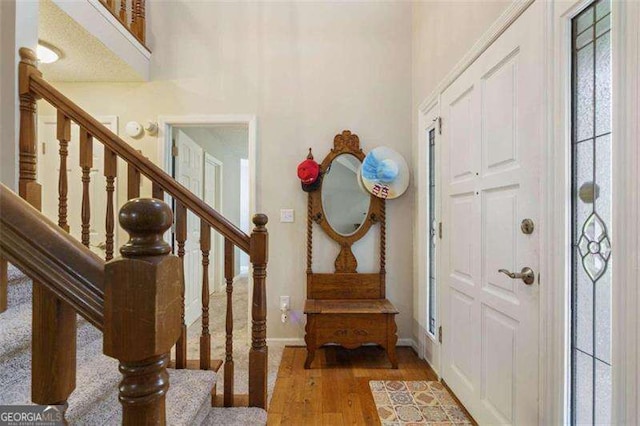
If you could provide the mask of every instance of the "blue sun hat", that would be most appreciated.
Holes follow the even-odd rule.
[[[362,164],[360,176],[364,187],[372,194],[377,197],[385,199],[393,199],[399,197],[407,190],[409,183],[409,171],[408,166],[404,158],[394,150],[388,147],[383,146],[374,149],[367,154]]]

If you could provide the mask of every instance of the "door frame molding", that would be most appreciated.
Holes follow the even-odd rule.
[[[440,362],[441,346],[438,341],[437,332],[433,336],[428,330],[429,323],[428,300],[429,284],[428,262],[423,260],[428,258],[428,236],[429,224],[427,220],[428,206],[428,173],[427,169],[428,159],[428,132],[432,129],[436,129],[436,165],[435,178],[437,183],[436,188],[436,214],[438,221],[442,221],[441,182],[440,174],[441,166],[440,146],[441,142],[436,121],[440,116],[440,95],[428,103],[423,103],[419,110],[418,117],[418,142],[414,149],[414,162],[416,194],[414,217],[416,228],[413,239],[414,247],[414,279],[419,285],[414,286],[414,317],[417,324],[418,334],[416,341],[418,348],[417,353],[427,361],[434,372],[440,377]],[[436,258],[436,331],[440,323],[441,301],[439,287],[441,280],[440,256]],[[437,253],[441,250],[441,239],[437,238]]]
[[[637,309],[640,304],[637,273],[640,267],[640,139],[640,30],[637,24],[640,20],[640,3],[612,1],[613,93],[613,130],[621,142],[613,145],[613,192],[614,202],[612,247],[627,256],[621,256],[612,264],[614,277],[612,326],[613,386],[613,423],[640,424],[640,344],[640,314]],[[551,1],[545,5],[544,79],[547,86],[544,110],[545,120],[543,155],[545,167],[541,182],[543,198],[540,247],[556,247],[569,241],[555,230],[566,229],[569,218],[569,197],[567,184],[570,174],[566,121],[567,99],[566,87],[570,61],[570,39],[559,37],[566,34],[568,15],[557,20],[557,2]],[[562,254],[548,249],[541,256],[540,314],[539,417],[541,424],[565,424],[568,414],[568,366],[569,310],[568,264]],[[415,170],[426,161],[426,155],[421,147],[425,115],[438,104],[440,96],[528,7],[535,0],[515,0],[418,107],[418,135],[414,138]],[[414,275],[414,294],[423,294],[428,285],[422,274],[417,271]],[[419,265],[426,255],[426,246],[417,237],[414,263]],[[426,194],[425,183],[418,180],[415,187],[418,203]],[[591,1],[579,0],[570,9],[574,15]],[[426,226],[426,216],[415,213],[416,229]],[[418,323],[420,312],[413,317]],[[417,342],[424,341],[420,335]],[[564,283],[564,286],[549,283]],[[423,347],[419,355],[424,356]]]
[[[172,140],[171,127],[175,126],[204,125],[228,125],[235,124],[246,125],[248,129],[248,150],[249,172],[249,200],[250,218],[259,210],[261,201],[258,197],[257,184],[257,116],[253,114],[222,114],[220,115],[162,115],[158,117],[157,155],[157,163],[161,165],[166,172],[171,173],[171,148]],[[252,266],[250,262],[247,289],[248,293],[247,316],[249,323],[251,323],[251,312],[253,289],[253,275],[251,271]],[[247,342],[250,343],[250,332],[247,336]]]
[[[638,286],[638,271],[640,267],[640,152],[638,145],[640,138],[640,127],[638,123],[640,116],[640,32],[638,25],[640,18],[640,2],[614,2],[612,3],[613,101],[612,106],[614,141],[618,133],[618,143],[612,144],[613,170],[613,205],[619,207],[613,211],[613,226],[612,249],[624,255],[617,256],[612,264],[613,281],[612,293],[613,313],[612,317],[613,395],[613,424],[640,424],[640,360],[640,332],[638,307],[640,303],[640,290]]]
[[[246,125],[248,129],[248,152],[249,168],[250,212],[254,215],[258,208],[257,185],[256,179],[257,175],[257,120],[256,115],[248,114],[236,114],[232,115],[210,115],[158,116],[158,141],[157,145],[158,153],[157,162],[162,165],[164,171],[171,172],[171,127],[178,126],[209,125]]]

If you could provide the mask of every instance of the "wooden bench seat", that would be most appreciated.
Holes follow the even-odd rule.
[[[395,321],[395,316],[398,312],[390,301],[386,299],[346,299],[328,300],[308,299],[305,303],[304,312],[307,316],[305,341],[307,346],[308,353],[304,368],[310,368],[315,356],[315,351],[323,345],[333,343],[351,349],[356,348],[364,344],[377,344],[386,349],[392,368],[397,368],[396,348],[397,338],[397,327]]]
[[[360,299],[338,300],[325,300],[307,299],[304,306],[304,314],[376,314],[398,314],[397,310],[389,300],[385,299]]]

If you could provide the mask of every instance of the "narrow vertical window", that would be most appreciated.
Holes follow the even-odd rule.
[[[428,134],[429,146],[429,193],[428,197],[429,201],[428,216],[428,221],[430,229],[429,240],[429,251],[428,294],[429,300],[428,305],[429,327],[429,332],[435,336],[436,322],[436,305],[435,301],[436,293],[435,267],[436,263],[435,254],[435,246],[437,235],[437,231],[435,203],[436,190],[435,181],[435,129],[431,129]]]
[[[611,424],[611,265],[612,259],[610,233],[611,227],[611,77],[611,21],[609,0],[601,0],[593,3],[572,20],[572,26],[572,240],[572,286],[571,403],[573,424]]]

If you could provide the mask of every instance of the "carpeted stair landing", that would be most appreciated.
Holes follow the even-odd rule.
[[[117,387],[121,379],[117,361],[102,354],[102,334],[85,320],[78,317],[77,354],[77,385],[68,402],[67,420],[73,425],[120,425],[122,416]],[[0,396],[0,405],[30,404],[31,373],[30,369],[31,359],[30,343],[31,337],[31,281],[18,270],[9,266],[8,310],[0,314]],[[170,369],[170,388],[167,395],[167,423],[171,425],[251,425],[266,424],[266,411],[256,408],[211,408],[210,392],[217,379],[216,373],[207,371],[181,370]]]

